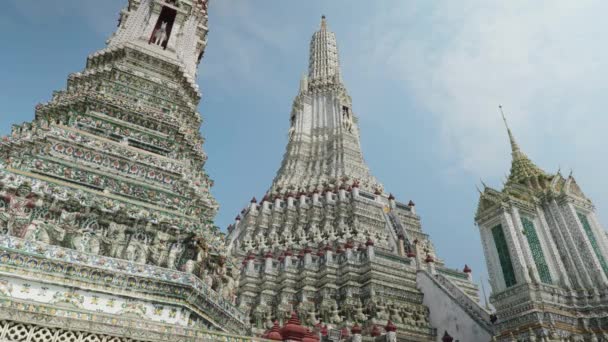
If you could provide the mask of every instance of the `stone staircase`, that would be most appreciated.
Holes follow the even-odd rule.
[[[491,312],[488,311],[445,276],[440,274],[433,274],[426,270],[418,270],[417,275],[417,281],[419,289],[424,293],[425,297],[424,304],[428,306],[431,312],[431,324],[438,329],[439,334],[444,330],[462,341],[489,341],[493,335],[494,328],[490,320]],[[459,316],[459,311],[465,313],[467,317]]]

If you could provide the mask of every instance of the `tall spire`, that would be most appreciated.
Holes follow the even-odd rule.
[[[513,183],[528,184],[527,181],[533,178],[538,178],[539,176],[546,175],[546,173],[532,162],[525,153],[523,153],[518,145],[510,128],[503,110],[501,104],[499,107],[510,141],[512,153],[512,162],[511,171],[508,179],[507,184]]]
[[[333,76],[339,75],[339,63],[338,50],[335,33],[331,32],[328,28],[326,16],[322,16],[321,23],[319,31],[315,32],[312,39],[310,47],[310,53],[309,76],[310,80],[317,79],[327,79],[332,80]]]
[[[327,20],[324,15],[321,20],[320,28],[313,34],[310,44],[310,51],[308,75],[301,78],[299,91],[290,114],[291,124],[289,131],[289,141],[282,165],[276,176],[271,191],[286,192],[289,188],[293,189],[322,190],[331,184],[343,183],[347,182],[351,184],[356,180],[362,189],[372,192],[383,187],[371,174],[363,158],[360,145],[356,113],[353,108],[351,99],[340,77],[338,51],[335,34],[329,30]]]

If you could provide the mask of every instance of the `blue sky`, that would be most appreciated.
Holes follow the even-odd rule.
[[[475,278],[486,277],[483,253],[473,218],[478,198],[476,187],[481,181],[498,188],[510,168],[510,149],[497,106],[503,104],[518,142],[533,161],[548,172],[573,170],[584,191],[595,203],[604,226],[608,223],[608,196],[603,179],[608,170],[604,151],[608,121],[605,111],[608,106],[608,50],[602,42],[608,31],[602,14],[608,12],[608,1],[484,1],[316,0],[302,1],[258,0],[216,0],[211,3],[209,45],[198,76],[203,96],[200,110],[204,118],[203,128],[209,160],[206,167],[216,184],[213,191],[222,207],[216,222],[224,229],[252,196],[262,196],[273,179],[285,149],[291,104],[298,88],[300,76],[307,70],[309,38],[318,27],[321,14],[327,15],[330,28],[337,34],[341,57],[343,77],[353,99],[354,110],[360,119],[364,156],[373,172],[400,201],[415,200],[425,231],[430,234],[440,256],[452,267],[472,266]],[[4,32],[0,60],[0,133],[9,133],[11,124],[31,120],[35,103],[49,100],[53,91],[64,88],[68,73],[82,70],[88,54],[100,49],[115,27],[119,12],[127,0],[8,0],[0,14],[0,32]]]

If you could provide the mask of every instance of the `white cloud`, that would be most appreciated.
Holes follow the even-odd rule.
[[[526,150],[552,150],[556,142],[587,151],[600,153],[601,145],[595,144],[608,127],[608,116],[601,112],[606,107],[605,92],[607,88],[604,78],[608,73],[608,50],[602,42],[608,31],[603,18],[608,9],[608,3],[603,1],[521,1],[442,1],[433,5],[405,2],[374,12],[373,21],[364,32],[368,40],[376,39],[376,48],[363,57],[368,62],[386,64],[388,73],[404,81],[405,89],[421,106],[433,113],[440,124],[445,152],[456,156],[462,168],[473,173],[486,176],[504,174],[506,138],[497,109],[498,104],[503,104],[517,136]],[[412,23],[424,27],[427,31],[412,27]]]

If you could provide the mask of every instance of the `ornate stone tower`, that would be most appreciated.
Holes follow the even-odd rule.
[[[497,338],[501,341],[521,340],[526,341],[556,341],[568,338],[575,341],[598,341],[608,338],[608,239],[595,214],[593,204],[583,193],[572,176],[564,177],[559,171],[555,174],[548,174],[533,163],[521,150],[507,125],[512,152],[511,172],[503,190],[499,191],[486,187],[480,197],[476,219],[481,235],[493,292],[491,299],[497,311]]]
[[[260,202],[255,199],[237,216],[235,224],[229,227],[228,243],[231,252],[243,261],[238,303],[240,309],[248,313],[257,333],[271,327],[274,319],[285,322],[295,310],[306,325],[315,327],[321,332],[331,329],[344,329],[358,323],[367,337],[390,320],[396,324],[399,341],[436,341],[437,330],[445,328],[439,317],[446,307],[434,307],[433,296],[423,297],[424,290],[438,289],[438,298],[449,298],[446,302],[457,306],[450,321],[461,323],[466,320],[489,341],[489,315],[476,304],[477,289],[470,281],[469,273],[448,269],[437,256],[428,235],[423,232],[413,201],[406,204],[396,201],[371,174],[362,157],[357,118],[350,98],[340,76],[340,67],[335,34],[328,29],[326,19],[322,18],[320,29],[311,37],[309,73],[302,78],[290,117],[289,141],[284,159],[270,189]],[[422,290],[419,281],[421,276],[429,286]]]
[[[194,78],[207,41],[207,0],[131,0],[121,13],[119,26],[105,48],[89,56],[84,72],[69,75],[67,90],[55,92],[51,101],[37,106],[34,121],[13,127],[12,135],[1,138],[0,151],[0,340],[31,341],[190,341],[195,338],[221,339],[221,332],[247,333],[246,317],[232,305],[236,285],[221,235],[212,222],[218,206],[208,191],[212,182],[202,168],[206,160],[199,131],[202,119],[197,111],[200,95]]]

